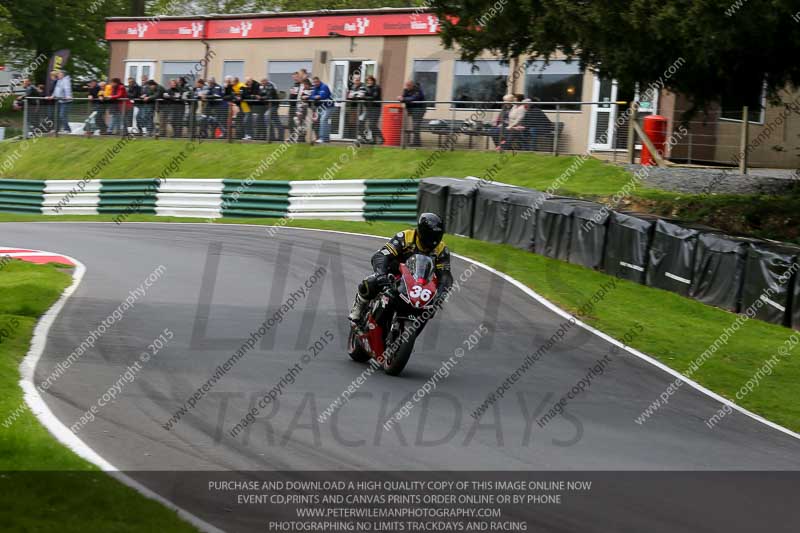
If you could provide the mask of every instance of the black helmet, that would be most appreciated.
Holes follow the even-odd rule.
[[[441,219],[438,215],[431,213],[423,213],[419,219],[417,228],[418,244],[423,251],[431,251],[437,247],[441,241],[444,233],[444,225]]]

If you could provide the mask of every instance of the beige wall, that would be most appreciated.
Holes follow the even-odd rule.
[[[800,91],[791,92],[781,92],[781,105],[775,106],[768,104],[764,112],[763,124],[750,122],[748,129],[748,143],[752,148],[749,152],[749,164],[755,166],[769,166],[783,168],[800,168],[800,114],[784,104],[791,104],[796,111],[800,103]],[[738,146],[743,122],[720,119],[717,125],[719,144],[716,149],[715,156],[716,161],[737,161],[736,157],[739,152]]]
[[[266,75],[267,60],[312,60],[312,71],[326,82],[330,82],[330,61],[340,59],[374,60],[378,62],[379,83],[384,86],[384,100],[395,100],[402,90],[403,81],[412,78],[414,59],[439,59],[440,65],[436,95],[425,95],[430,99],[448,101],[452,99],[455,63],[459,58],[459,51],[443,49],[439,36],[397,37],[360,37],[353,40],[347,37],[329,38],[229,40],[208,40],[211,52],[206,71],[199,74],[221,79],[224,60],[244,60],[245,75],[259,78]],[[111,71],[122,77],[125,60],[156,61],[155,79],[161,79],[161,61],[199,61],[206,56],[205,44],[199,41],[131,41],[112,43]],[[564,122],[564,136],[561,144],[569,154],[586,152],[589,133],[591,111],[590,106],[585,106],[581,111],[545,112],[551,120]],[[451,109],[451,105],[441,104],[427,113],[426,118],[446,118],[467,119],[473,111]],[[588,71],[584,76],[581,100],[591,101],[594,79]],[[520,76],[509,92],[524,92],[524,76]],[[498,112],[490,110],[482,120],[493,121]],[[483,54],[480,59],[496,59],[492,54]]]

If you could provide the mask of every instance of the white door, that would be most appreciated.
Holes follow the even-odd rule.
[[[617,116],[617,106],[612,103],[617,101],[618,86],[616,80],[602,79],[595,75],[592,101],[601,103],[592,105],[589,145],[591,150],[611,150],[618,133],[615,128],[615,123]]]
[[[619,114],[625,112],[627,106],[612,105],[621,98],[625,100],[633,99],[638,105],[637,120],[641,120],[643,116],[656,113],[658,106],[658,92],[651,92],[653,99],[643,99],[638,84],[633,95],[629,94],[620,94],[616,80],[602,79],[595,76],[592,102],[601,102],[592,106],[590,125],[589,142],[590,150],[604,151],[617,150],[623,151],[627,149],[627,140],[629,128],[629,120],[627,116],[618,126],[616,122]],[[640,144],[636,144],[635,149],[641,149]]]
[[[342,60],[332,61],[330,78],[331,82],[330,86],[332,97],[336,102],[330,114],[331,126],[331,138],[340,140],[344,138],[344,120],[346,108],[345,104],[340,101],[345,99],[347,94],[349,61]]]
[[[146,75],[148,79],[154,79],[155,73],[155,62],[147,61],[127,61],[125,64],[125,77],[122,84],[127,84],[127,78],[132,77],[135,79],[136,83],[141,85],[141,76]]]

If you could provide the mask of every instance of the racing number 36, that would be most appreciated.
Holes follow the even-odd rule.
[[[431,291],[428,289],[424,289],[419,285],[415,285],[410,289],[409,295],[414,298],[420,298],[424,302],[429,301],[432,295]]]

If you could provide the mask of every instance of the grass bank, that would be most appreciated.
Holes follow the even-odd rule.
[[[176,513],[146,498],[103,473],[61,445],[38,421],[25,406],[20,383],[19,365],[29,348],[33,330],[38,319],[60,296],[62,292],[71,282],[71,277],[64,268],[53,265],[39,265],[12,261],[0,268],[0,473],[0,528],[4,531],[53,531],[81,533],[89,531],[139,532],[162,531],[190,532],[196,530],[178,518]]]
[[[346,146],[311,146],[303,144],[290,147],[257,178],[275,180],[348,179],[399,178],[437,176],[465,177],[470,175],[545,191],[558,180],[557,194],[608,202],[631,182],[632,175],[620,167],[591,158],[584,161],[577,157],[522,153],[506,157],[495,152],[414,150],[366,146],[354,151]],[[642,187],[636,189],[617,206],[706,224],[733,234],[746,234],[779,240],[800,242],[800,194],[780,196],[738,195],[689,195]],[[280,145],[208,142],[189,151],[185,140],[162,140],[138,139],[125,145],[102,169],[98,177],[103,179],[154,178],[174,163],[177,154],[186,153],[169,178],[246,178]],[[21,142],[0,142],[0,178],[35,179],[80,179],[118,143],[120,139],[102,138],[47,137],[28,142],[30,149],[23,149]]]
[[[633,347],[654,357],[680,372],[685,372],[692,361],[712,345],[728,326],[736,320],[736,315],[668,292],[620,280],[617,285],[584,321],[615,338],[621,338],[639,322],[644,330],[630,342]],[[751,410],[796,431],[800,431],[800,357],[784,357],[762,384],[739,403],[734,395],[767,360],[777,354],[782,345],[794,332],[779,326],[752,320],[745,323],[732,338],[692,375],[692,379]],[[452,250],[489,265],[512,276],[568,311],[575,312],[610,278],[605,274],[533,254],[509,246],[492,244],[471,239],[448,236],[447,240]],[[376,223],[369,225],[359,222],[296,220],[289,225],[381,235],[390,235],[407,226],[391,223]],[[259,219],[222,219],[218,223],[241,224],[270,224],[275,221]],[[0,221],[21,220],[54,220],[45,216],[0,215]],[[164,218],[136,215],[129,220],[165,222]],[[76,217],[80,220],[108,220],[113,217]],[[641,398],[641,409],[646,407],[656,398]]]

